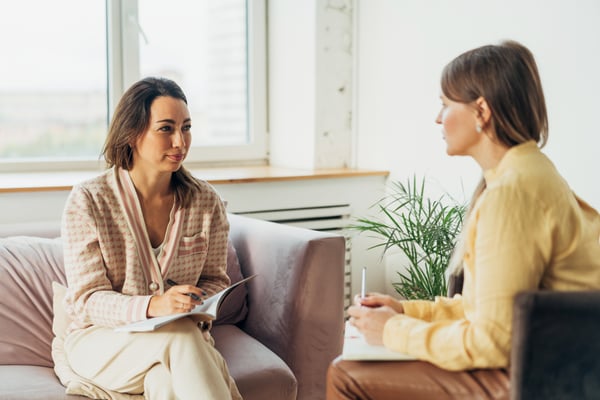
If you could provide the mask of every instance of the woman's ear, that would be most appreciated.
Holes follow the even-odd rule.
[[[475,102],[476,111],[478,120],[482,127],[487,126],[491,118],[491,110],[487,102],[484,97],[480,96]]]

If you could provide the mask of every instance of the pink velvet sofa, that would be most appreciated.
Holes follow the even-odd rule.
[[[232,318],[212,327],[216,346],[224,356],[245,400],[324,399],[327,366],[341,351],[343,336],[343,282],[345,243],[341,236],[292,227],[230,214],[230,262],[239,263],[241,275],[259,274],[247,284],[247,295],[243,296],[244,306]],[[0,400],[47,400],[85,398],[80,396],[67,395],[55,373],[51,355],[53,311],[52,282],[65,283],[58,226],[40,224],[0,229],[0,368]]]

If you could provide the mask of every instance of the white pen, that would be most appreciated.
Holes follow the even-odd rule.
[[[363,300],[366,296],[366,267],[363,267],[362,271],[361,290],[361,298],[363,298]]]

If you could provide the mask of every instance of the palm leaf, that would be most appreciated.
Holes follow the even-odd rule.
[[[382,256],[391,249],[398,248],[406,256],[408,263],[405,267],[405,272],[397,272],[399,281],[391,283],[396,291],[402,296],[408,299],[432,299],[437,296],[446,294],[447,286],[445,271],[461,228],[466,210],[466,206],[457,202],[449,196],[443,195],[436,199],[428,198],[425,193],[425,178],[419,179],[415,175],[404,182],[394,181],[389,184],[389,193],[370,208],[376,210],[376,216],[360,217],[347,228],[369,235],[379,241],[368,249],[383,248]]]

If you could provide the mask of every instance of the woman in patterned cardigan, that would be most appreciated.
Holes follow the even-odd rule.
[[[216,399],[241,398],[223,359],[214,347],[207,326],[186,317],[149,333],[116,333],[113,328],[138,320],[189,311],[203,299],[229,286],[229,279],[226,273],[227,242],[229,226],[223,202],[209,184],[193,177],[182,165],[191,145],[191,121],[185,95],[175,81],[159,78],[146,78],[136,83],[126,91],[116,108],[103,151],[109,169],[99,176],[75,186],[69,196],[63,216],[62,227],[68,288],[65,303],[73,322],[68,329],[64,347],[72,370],[87,381],[114,393],[141,394],[150,399]],[[167,280],[179,283],[169,287]]]

